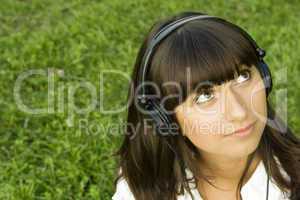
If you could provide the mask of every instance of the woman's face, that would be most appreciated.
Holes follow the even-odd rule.
[[[213,85],[211,89],[206,90],[193,93],[181,104],[175,108],[175,113],[184,135],[202,152],[216,154],[234,158],[246,156],[250,154],[257,148],[263,132],[267,118],[267,113],[266,94],[263,81],[256,67],[254,65],[250,68],[243,67],[240,75],[235,74],[235,79],[220,85]],[[250,124],[254,124],[246,136],[239,137],[232,132],[244,128]]]

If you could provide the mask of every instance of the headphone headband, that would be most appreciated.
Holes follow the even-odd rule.
[[[155,47],[174,30],[188,22],[199,19],[207,19],[211,18],[221,20],[225,22],[227,22],[227,21],[221,18],[215,16],[205,15],[194,15],[192,16],[184,17],[173,22],[172,22],[164,27],[157,33],[154,36],[151,40],[149,45],[145,52],[145,53],[142,60],[142,67],[140,67],[139,72],[138,81],[138,85],[142,84],[141,89],[138,95],[138,98],[139,102],[145,105],[147,102],[146,89],[144,84],[143,83],[145,82],[147,73],[149,68],[148,63]],[[238,27],[239,29],[242,33],[251,43],[255,49],[259,58],[261,59],[265,56],[265,52],[263,49],[259,48],[257,44],[247,32],[242,29]]]

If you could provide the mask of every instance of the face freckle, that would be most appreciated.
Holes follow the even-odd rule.
[[[186,100],[175,108],[175,111],[178,122],[182,130],[182,134],[188,138],[200,151],[233,156],[238,156],[248,155],[254,151],[258,145],[263,132],[266,121],[267,113],[266,95],[263,81],[256,67],[251,68],[252,73],[251,80],[236,84],[234,80],[216,86],[215,90],[218,95],[215,95],[212,102],[203,104],[194,102],[195,94],[191,94]],[[234,131],[244,127],[253,122],[255,122],[253,129],[247,138],[241,138],[230,136]]]

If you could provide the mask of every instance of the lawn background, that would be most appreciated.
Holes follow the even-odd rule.
[[[92,127],[100,124],[104,125],[124,120],[125,112],[114,114],[106,114],[99,112],[100,105],[97,105],[97,110],[84,114],[75,114],[72,119],[66,105],[63,112],[36,115],[23,112],[17,107],[13,93],[16,81],[20,74],[33,69],[51,69],[62,76],[55,75],[55,99],[57,95],[58,85],[72,86],[83,80],[92,83],[100,93],[99,73],[103,70],[120,70],[129,75],[133,67],[136,54],[146,32],[157,19],[185,10],[195,10],[222,17],[239,25],[249,32],[262,48],[266,49],[267,55],[265,59],[274,74],[274,89],[288,89],[288,122],[292,129],[299,134],[300,126],[299,110],[300,88],[299,78],[300,72],[300,42],[299,38],[300,28],[300,1],[292,0],[263,0],[227,1],[219,0],[209,1],[189,0],[185,1],[107,0],[100,1],[66,0],[3,0],[0,4],[0,130],[0,199],[6,200],[55,199],[87,199],[91,200],[102,199],[110,199],[114,191],[113,182],[115,175],[116,161],[109,156],[120,146],[122,134],[107,134],[104,130],[87,132],[78,129],[79,119],[87,120]],[[47,107],[47,79],[42,76],[34,76],[24,82],[21,92],[24,102],[33,107]],[[101,99],[107,109],[125,105],[128,82],[116,75],[105,80],[104,89],[105,99]],[[76,93],[76,105],[84,107],[88,104],[91,98],[87,90],[79,89]],[[287,69],[287,80],[282,80],[282,73],[275,73],[284,68]]]

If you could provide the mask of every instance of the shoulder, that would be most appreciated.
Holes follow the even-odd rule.
[[[135,199],[130,189],[126,180],[122,177],[118,180],[116,187],[116,190],[112,197],[112,200],[135,200]]]

